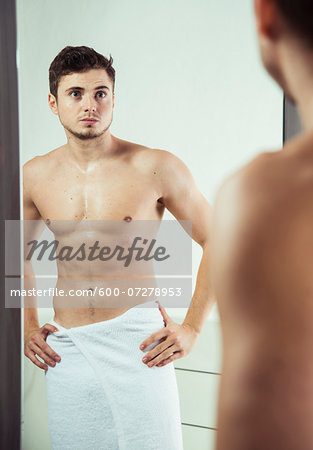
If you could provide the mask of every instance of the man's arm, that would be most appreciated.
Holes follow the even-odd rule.
[[[58,331],[56,327],[48,323],[39,328],[39,323],[36,302],[36,297],[25,296],[24,301],[24,354],[38,367],[44,370],[48,369],[47,363],[53,367],[56,363],[55,361],[59,362],[60,358],[46,342],[49,332],[53,332]],[[24,288],[26,291],[30,289],[36,289],[33,267],[31,261],[25,259],[27,252],[27,242],[39,238],[45,225],[31,195],[31,187],[43,167],[35,165],[37,161],[31,160],[23,166],[23,228],[24,232],[23,236],[24,246]],[[39,360],[36,355],[43,359],[44,363]]]
[[[32,264],[32,262],[25,259],[27,252],[27,242],[38,238],[42,232],[44,227],[44,223],[41,219],[41,216],[32,199],[31,192],[31,186],[34,181],[35,172],[32,161],[27,162],[23,167],[23,208],[24,234],[23,238],[24,242],[24,289],[26,290],[36,288],[36,286]],[[35,305],[37,301],[27,296],[25,299],[27,303],[24,309],[24,336],[28,335],[31,331],[39,328],[39,325],[37,309]],[[36,302],[32,308],[30,302]],[[27,221],[33,221],[28,223]]]
[[[168,152],[162,151],[160,155],[160,160],[159,176],[161,183],[162,201],[166,208],[174,215],[177,220],[187,220],[192,222],[192,239],[196,241],[203,249],[203,253],[199,268],[194,292],[189,309],[183,323],[190,326],[199,334],[215,300],[213,294],[210,272],[211,268],[210,253],[211,209],[210,205],[198,189],[192,176],[188,168],[179,158]]]

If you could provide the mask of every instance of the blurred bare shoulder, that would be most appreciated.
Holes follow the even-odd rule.
[[[224,216],[232,214],[239,219],[247,221],[247,226],[253,223],[255,226],[267,224],[270,215],[272,225],[288,218],[294,221],[301,208],[303,214],[313,199],[313,137],[301,135],[285,145],[283,150],[261,153],[247,164],[227,178],[221,186],[215,198],[216,211]]]
[[[230,292],[248,292],[251,296],[254,289],[265,290],[280,298],[299,291],[311,283],[310,269],[313,258],[313,207],[313,163],[312,151],[306,153],[306,148],[299,146],[299,142],[281,151],[261,154],[226,180],[219,190],[216,197],[213,218],[213,236],[216,270],[219,286],[226,277]]]
[[[253,215],[258,219],[263,209],[272,204],[276,195],[278,194],[279,176],[275,167],[280,156],[280,152],[266,152],[259,155],[252,160],[247,164],[229,176],[222,184],[218,190],[216,195],[214,204],[215,216],[217,220],[224,220],[228,222],[235,219],[238,223],[240,216],[252,219]]]
[[[279,182],[279,170],[275,166],[279,165],[277,161],[280,157],[280,151],[261,154],[227,178],[221,186],[216,195],[213,210],[213,226],[212,237],[215,268],[219,279],[231,279],[234,270],[238,270],[244,277],[248,266],[250,270],[257,260],[252,255],[260,254],[260,251],[265,244],[271,246],[271,236],[275,222],[279,219],[278,210],[283,208],[282,202],[286,203],[287,196],[280,192],[281,186],[285,184]],[[235,279],[239,282],[240,276]]]

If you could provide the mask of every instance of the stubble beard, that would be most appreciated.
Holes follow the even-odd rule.
[[[113,119],[113,112],[112,114],[109,125],[105,128],[99,132],[95,132],[92,128],[92,124],[87,126],[91,128],[89,132],[85,133],[81,133],[76,131],[72,129],[68,126],[63,123],[60,118],[61,123],[66,130],[71,134],[77,138],[81,140],[89,140],[98,138],[107,132],[107,131],[110,127]]]

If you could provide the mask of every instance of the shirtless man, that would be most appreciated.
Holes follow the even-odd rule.
[[[262,59],[270,75],[280,84],[287,96],[297,104],[304,128],[303,134],[288,142],[282,151],[262,153],[226,180],[218,192],[214,208],[213,231],[214,289],[220,312],[224,345],[223,366],[219,400],[217,450],[309,450],[313,448],[313,362],[312,353],[313,331],[313,281],[312,274],[313,252],[313,29],[313,3],[305,0],[255,0],[256,23]]]
[[[146,347],[161,339],[160,344],[144,355],[147,359],[143,363],[160,367],[188,354],[193,347],[214,301],[209,281],[209,253],[210,207],[206,200],[198,190],[188,169],[183,162],[169,152],[145,147],[116,138],[110,132],[115,98],[114,91],[115,73],[111,62],[88,47],[65,47],[50,65],[50,85],[49,104],[53,113],[57,114],[66,134],[68,143],[42,156],[38,156],[27,162],[23,167],[24,193],[24,220],[38,221],[38,226],[32,226],[30,239],[38,239],[45,222],[48,226],[59,220],[69,220],[80,223],[88,219],[95,228],[97,221],[100,225],[112,220],[131,222],[137,220],[161,221],[165,207],[179,220],[192,220],[192,238],[204,249],[194,294],[184,322],[180,325],[174,322],[160,306],[160,315],[164,320],[165,327],[142,342]],[[49,366],[54,367],[61,357],[46,342],[47,335],[58,330],[48,323],[39,328],[37,308],[24,308],[25,354],[37,367],[47,370]],[[79,307],[65,308],[54,299],[55,321],[66,329],[111,319],[125,313],[130,307],[104,308]],[[80,281],[79,287],[90,288],[93,274],[89,273],[90,277]],[[74,228],[67,234],[67,239],[74,239],[77,234]],[[52,227],[56,239],[62,240],[62,235]],[[32,287],[32,280],[28,278],[24,280],[28,287]],[[26,261],[26,267],[30,274],[31,269]],[[43,364],[36,355],[43,359]]]

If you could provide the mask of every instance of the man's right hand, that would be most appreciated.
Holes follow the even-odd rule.
[[[43,364],[36,356],[36,354],[52,367],[54,367],[56,363],[55,361],[60,362],[61,358],[55,352],[46,342],[46,339],[49,333],[59,331],[56,327],[48,323],[47,323],[40,328],[36,328],[28,331],[24,336],[24,355],[30,359],[35,365],[44,370],[48,370],[47,365]]]

